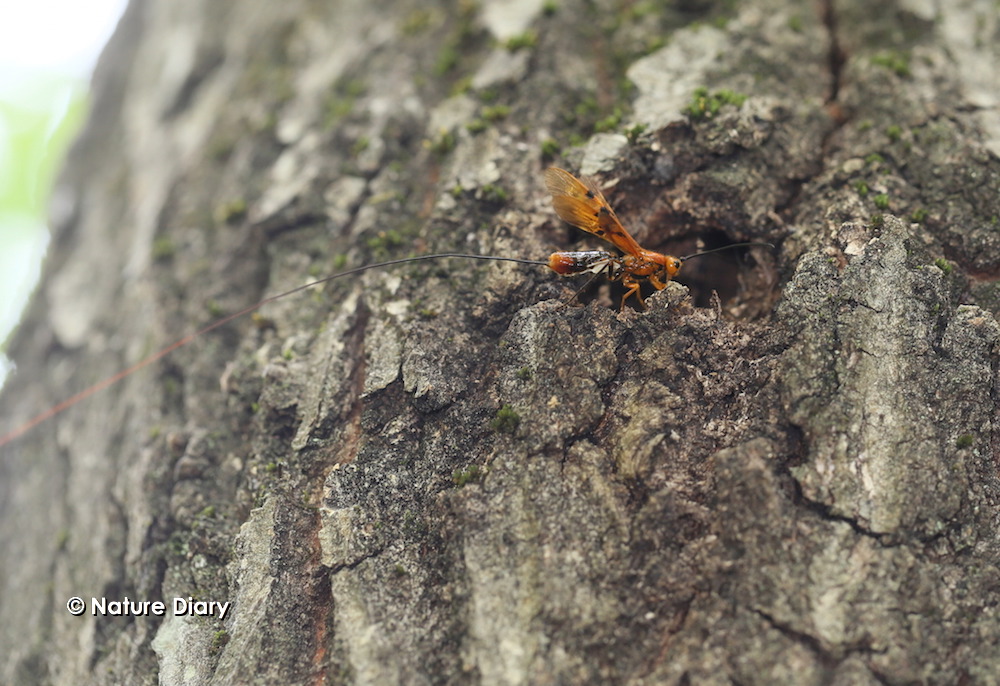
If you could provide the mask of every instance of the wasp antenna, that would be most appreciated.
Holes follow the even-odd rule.
[[[137,362],[133,365],[61,402],[0,437],[0,448],[43,422],[59,414],[65,410],[127,377],[205,334],[231,321],[254,311],[267,304],[309,288],[338,279],[373,269],[406,263],[436,259],[457,258],[490,261],[504,261],[526,264],[547,266],[549,262],[510,257],[454,253],[435,254],[415,256],[366,265],[354,268],[331,275],[266,298],[217,320]]]
[[[774,249],[775,245],[765,242],[745,242],[743,243],[736,243],[700,252],[685,256],[679,258],[682,262],[692,258],[726,250],[743,247],[767,247]]]

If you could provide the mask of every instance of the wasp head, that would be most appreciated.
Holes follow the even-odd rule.
[[[656,253],[651,253],[652,260],[657,266],[655,276],[664,282],[672,279],[680,270],[682,263],[681,259],[673,256]]]

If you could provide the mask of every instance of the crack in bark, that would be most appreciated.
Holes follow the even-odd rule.
[[[328,568],[331,577],[345,570],[354,570],[366,561],[376,558],[385,551],[384,546],[373,550],[349,562],[340,563],[333,565]]]
[[[751,611],[762,619],[770,626],[796,643],[804,646],[817,656],[824,665],[831,667],[837,664],[837,658],[822,646],[821,640],[807,633],[793,628],[788,624],[779,620],[772,615],[759,608],[751,607]]]
[[[848,122],[848,117],[840,107],[839,97],[843,82],[843,66],[847,59],[838,37],[838,23],[833,0],[822,0],[819,9],[822,25],[826,28],[829,44],[827,59],[827,68],[831,78],[830,92],[823,103],[834,125],[822,135],[820,143],[819,170],[798,182],[786,202],[774,208],[774,212],[779,218],[791,208],[796,206],[805,186],[826,172],[830,143],[833,137]]]
[[[784,635],[813,652],[824,665],[831,668],[835,667],[847,657],[853,654],[878,655],[888,653],[887,649],[875,649],[863,641],[845,645],[833,652],[822,645],[822,640],[806,632],[796,629],[756,606],[749,609],[769,625]]]
[[[347,349],[360,351],[355,360],[351,374],[350,384],[352,401],[344,420],[344,434],[341,444],[341,449],[336,452],[335,464],[340,465],[354,462],[358,454],[363,433],[361,426],[361,419],[365,404],[365,396],[363,392],[367,370],[364,349],[365,332],[369,318],[369,311],[367,307],[361,307],[357,321],[348,333],[348,337],[351,342]]]
[[[828,521],[839,521],[847,524],[858,534],[877,541],[884,548],[896,547],[896,544],[888,543],[885,535],[877,533],[865,528],[857,519],[833,513],[831,506],[812,499],[805,495],[801,484],[786,466],[782,466],[778,470],[785,475],[794,486],[795,498],[797,504],[805,507],[816,514],[822,519]]]
[[[826,101],[828,105],[837,104],[842,80],[842,72],[846,57],[838,38],[838,23],[833,0],[822,0],[821,10],[822,16],[822,23],[826,27],[829,39],[828,68],[832,78],[831,91]]]

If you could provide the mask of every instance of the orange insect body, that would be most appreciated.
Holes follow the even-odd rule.
[[[607,270],[612,279],[620,278],[623,266],[621,257],[605,251],[586,251],[570,252],[555,252],[549,257],[548,266],[554,271],[561,275],[571,275],[583,273],[601,273]]]
[[[635,295],[641,306],[646,307],[645,302],[641,296],[639,279],[647,279],[659,291],[679,272],[683,259],[643,249],[624,228],[598,187],[590,180],[580,180],[563,169],[552,167],[545,171],[546,185],[552,197],[554,209],[563,220],[612,244],[623,253],[620,257],[604,251],[556,252],[549,257],[549,267],[561,275],[584,273],[599,273],[606,270],[609,279],[621,281],[626,290],[621,303],[622,309],[628,297]]]

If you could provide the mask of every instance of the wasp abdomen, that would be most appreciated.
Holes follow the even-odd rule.
[[[621,259],[617,256],[605,251],[573,251],[571,252],[557,252],[550,255],[548,265],[552,270],[562,275],[570,275],[584,273],[601,273],[610,269],[613,276],[621,270]]]

